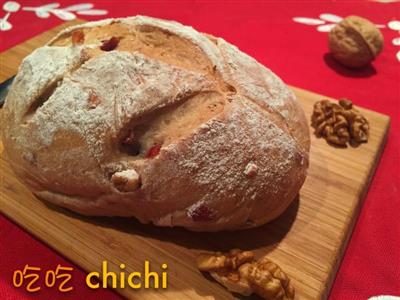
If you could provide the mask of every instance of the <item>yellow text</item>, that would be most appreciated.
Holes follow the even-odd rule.
[[[168,275],[166,269],[168,268],[167,264],[163,263],[160,272],[152,271],[150,269],[150,262],[146,260],[144,264],[143,272],[135,271],[129,273],[125,271],[126,265],[122,263],[119,266],[119,270],[115,271],[109,271],[108,262],[103,260],[101,272],[90,272],[86,278],[86,283],[88,287],[92,289],[105,288],[124,288],[128,286],[133,289],[139,289],[143,288],[147,289],[151,288],[156,289],[163,289],[167,288],[168,280]]]

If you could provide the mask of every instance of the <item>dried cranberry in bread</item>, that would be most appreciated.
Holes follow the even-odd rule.
[[[7,155],[15,172],[40,198],[86,215],[133,216],[145,223],[151,222],[160,226],[180,226],[199,231],[231,230],[258,226],[275,218],[285,210],[297,194],[305,179],[308,163],[310,142],[308,128],[304,114],[294,95],[276,75],[223,39],[200,33],[191,28],[175,22],[138,16],[121,19],[110,19],[71,27],[62,32],[45,46],[36,50],[23,61],[7,98],[3,111],[5,119],[2,135]]]

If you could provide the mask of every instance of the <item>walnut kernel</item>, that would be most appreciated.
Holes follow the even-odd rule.
[[[330,143],[339,146],[346,147],[348,143],[353,144],[364,143],[368,141],[369,131],[369,124],[365,117],[361,115],[361,112],[355,109],[351,101],[347,99],[340,99],[338,104],[327,100],[324,100],[314,103],[314,109],[311,120],[312,122],[312,127],[314,127],[316,136],[325,138]]]
[[[82,30],[78,30],[73,32],[71,37],[72,41],[72,43],[75,47],[75,45],[80,45],[84,43],[85,36],[83,31]]]
[[[140,186],[140,178],[138,174],[135,170],[131,169],[132,170],[126,170],[114,173],[111,178],[111,180],[116,187],[121,191],[125,192],[129,192],[137,190]]]
[[[254,260],[254,254],[249,251],[242,251],[238,249],[232,249],[229,253],[225,254],[218,252],[211,254],[206,253],[200,254],[197,258],[197,265],[200,271],[208,271],[219,270],[224,268],[229,269],[236,269],[243,264]]]
[[[295,292],[293,287],[290,283],[290,280],[280,267],[270,260],[266,258],[264,258],[250,265],[248,271],[248,275],[247,277],[251,287],[255,293],[266,299],[293,299]]]
[[[244,172],[246,176],[250,178],[250,177],[254,177],[256,175],[258,171],[258,167],[255,163],[251,162],[249,162],[246,166]]]
[[[266,299],[273,300],[287,300],[294,299],[294,289],[290,282],[290,280],[280,267],[267,258],[263,258],[257,261],[254,258],[254,254],[250,251],[242,251],[237,249],[233,249],[228,253],[223,253],[219,252],[210,254],[200,254],[197,259],[197,266],[202,271],[208,271],[213,278],[229,290],[243,295],[248,296],[255,293]]]

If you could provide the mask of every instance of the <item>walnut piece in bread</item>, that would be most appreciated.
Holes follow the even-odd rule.
[[[4,124],[1,134],[7,156],[15,173],[42,199],[86,215],[98,215],[135,217],[144,223],[153,223],[160,226],[179,226],[198,231],[234,230],[261,225],[279,216],[296,196],[306,177],[310,143],[308,127],[303,111],[294,95],[276,75],[223,39],[200,33],[191,28],[175,22],[140,16],[97,21],[71,27],[61,32],[45,46],[36,50],[23,60],[3,108]]]
[[[122,191],[127,191],[125,192],[134,191],[139,188],[140,184],[140,180],[139,176],[136,172],[136,171],[132,169],[133,170],[126,170],[114,173],[111,178],[112,182]]]
[[[285,300],[294,299],[295,292],[288,277],[277,264],[265,257],[259,260],[255,260],[254,255],[251,251],[242,251],[238,249],[234,249],[224,254],[219,252],[213,253],[202,253],[197,258],[197,266],[200,271],[209,272],[212,277],[230,291],[246,296],[250,296],[253,292],[267,300]]]

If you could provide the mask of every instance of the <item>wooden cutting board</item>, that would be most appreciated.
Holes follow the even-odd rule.
[[[370,122],[370,141],[356,148],[341,149],[330,146],[323,140],[312,135],[311,162],[307,179],[300,193],[300,197],[276,220],[259,228],[238,232],[194,233],[179,229],[158,228],[150,225],[143,225],[131,218],[83,217],[43,202],[34,197],[27,188],[16,179],[2,154],[0,162],[1,185],[0,190],[0,210],[6,216],[87,271],[99,271],[103,260],[108,260],[110,270],[120,272],[119,263],[127,264],[125,272],[142,271],[145,259],[150,261],[153,269],[159,270],[162,263],[168,263],[168,288],[164,290],[135,290],[128,288],[116,290],[131,299],[232,299],[233,295],[215,282],[205,277],[196,269],[195,258],[198,253],[205,250],[221,251],[236,248],[254,250],[257,256],[266,255],[276,262],[288,273],[296,289],[297,299],[326,299],[344,251],[383,148],[389,126],[389,117],[372,111],[360,109]],[[15,73],[21,58],[51,38],[60,28],[60,26],[1,54],[0,80],[2,81]],[[292,88],[300,100],[309,120],[314,102],[326,97],[297,88]]]

